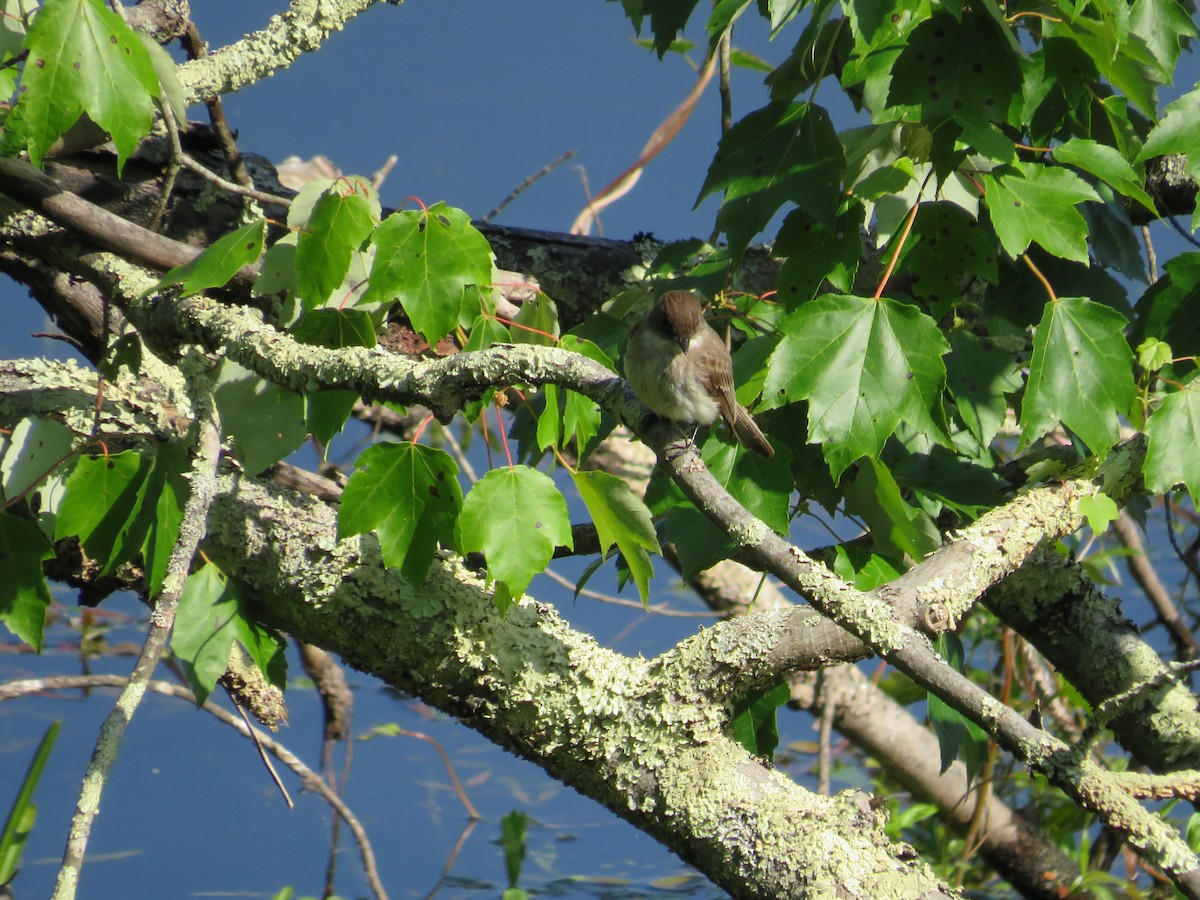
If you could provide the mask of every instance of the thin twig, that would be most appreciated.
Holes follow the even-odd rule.
[[[731,64],[731,43],[732,25],[722,35],[719,41],[717,50],[719,61],[719,89],[721,113],[720,125],[722,135],[728,133],[732,126]]]
[[[633,189],[646,166],[668,145],[672,142],[689,119],[715,70],[717,60],[714,55],[704,66],[696,83],[688,95],[653,132],[637,160],[594,197],[576,219],[570,230],[570,234],[585,235],[590,234],[591,226],[598,213]]]
[[[246,188],[253,188],[253,182],[246,168],[235,139],[225,117],[222,103],[219,96],[215,95],[204,99],[211,123],[220,144],[231,174],[236,182]],[[194,22],[189,19],[185,32],[180,41],[191,59],[202,59],[208,57],[208,50]]]
[[[321,795],[347,824],[359,846],[366,880],[377,900],[389,900],[380,880],[374,853],[365,830],[348,806],[329,787],[324,780],[283,745],[268,735],[250,726],[226,710],[207,700],[200,708],[236,730],[244,737],[250,738],[252,732],[257,742],[300,778],[305,788],[310,789]],[[112,675],[85,675],[30,679],[0,684],[0,703],[29,694],[50,691],[83,689],[99,687],[123,687],[126,681],[123,677]],[[195,705],[195,697],[186,687],[159,680],[151,680],[144,687],[152,692],[181,699]]]
[[[424,733],[397,727],[395,733],[399,735],[419,739],[432,745],[441,757],[444,766],[452,782],[453,789],[472,820],[477,820],[482,818],[466,793],[456,773],[449,755],[436,739]]]
[[[170,158],[158,199],[146,226],[153,231],[158,231],[166,215],[182,163],[183,152],[177,123],[170,103],[166,101],[163,91],[160,90],[160,107],[171,150]]]
[[[252,727],[245,711],[232,691],[227,691],[228,695],[249,731],[249,735],[258,753],[261,760],[284,799],[289,809],[294,809],[295,805],[289,793],[283,783],[277,771],[270,761],[262,744],[258,739],[257,733]]]
[[[675,610],[664,604],[649,606],[640,602],[598,592],[585,588],[579,588],[578,595],[614,605],[631,608],[650,613],[669,617],[690,618],[710,618],[719,617],[719,613],[709,610],[693,611]],[[574,591],[577,587],[574,582],[551,569],[546,569],[543,574],[559,585]]]
[[[832,729],[835,713],[835,700],[834,693],[826,675],[826,670],[821,670],[818,674],[818,689],[821,699],[821,711],[819,723],[818,754],[818,781],[817,792],[825,797],[831,795],[831,749]]]
[[[1182,618],[1167,590],[1159,578],[1153,564],[1146,553],[1137,524],[1127,512],[1123,510],[1113,524],[1114,532],[1123,545],[1132,551],[1125,561],[1131,575],[1141,588],[1153,606],[1159,619],[1167,628],[1175,645],[1177,658],[1190,659],[1200,655],[1200,644]]]
[[[372,176],[371,181],[372,186],[377,192],[381,188],[388,175],[394,167],[398,161],[398,156],[392,153]]]
[[[478,477],[473,467],[470,463],[461,445],[450,428],[441,425],[441,433],[453,452],[459,467],[472,485],[478,481]]]
[[[523,192],[536,182],[547,175],[563,163],[576,155],[576,149],[569,149],[553,161],[545,165],[527,178],[520,184],[499,204],[484,216],[481,221],[488,222],[510,204]]]
[[[86,848],[99,806],[101,796],[127,727],[138,707],[168,640],[185,579],[198,546],[206,531],[208,512],[216,493],[216,472],[220,446],[220,421],[213,399],[211,382],[201,373],[189,380],[191,399],[196,411],[196,457],[191,474],[191,491],[185,507],[178,538],[171,552],[163,587],[152,610],[146,638],[134,667],[102,727],[84,777],[53,894],[54,900],[73,900],[77,890]]]
[[[293,200],[281,196],[262,191],[252,187],[247,187],[228,181],[193,159],[185,153],[179,158],[183,167],[227,191],[234,194],[244,196],[269,205],[278,205],[289,209]]]

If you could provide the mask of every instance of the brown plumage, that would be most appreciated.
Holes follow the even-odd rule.
[[[739,444],[769,459],[775,452],[752,416],[736,399],[731,356],[722,339],[703,318],[703,298],[693,292],[671,291],[663,294],[648,315],[632,329],[624,356],[626,376],[638,397],[654,412],[671,420],[709,425],[720,415]]]

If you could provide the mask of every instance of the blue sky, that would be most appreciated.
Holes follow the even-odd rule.
[[[637,158],[650,133],[691,90],[696,72],[675,53],[662,60],[633,42],[633,29],[617,3],[529,1],[499,4],[493,0],[410,0],[398,7],[381,3],[356,20],[319,52],[301,60],[290,70],[226,99],[226,108],[245,148],[277,160],[294,153],[306,158],[320,152],[334,159],[344,171],[370,174],[393,152],[400,158],[382,192],[385,205],[398,205],[409,195],[462,207],[475,217],[487,213],[528,176],[572,147],[578,155],[525,193],[498,222],[550,230],[566,230],[586,201],[577,166],[583,166],[595,192]],[[718,102],[714,80],[694,116],[673,144],[654,162],[633,194],[603,214],[604,235],[623,239],[645,230],[670,239],[710,233],[716,202],[691,212],[719,134]],[[264,22],[271,5],[224,0],[195,5],[198,22],[211,47],[230,41]],[[735,117],[764,103],[761,73],[744,71],[735,79]],[[756,20],[743,29],[756,52],[783,58],[795,35],[768,47],[764,27]],[[691,52],[694,62],[702,60],[702,48]]]

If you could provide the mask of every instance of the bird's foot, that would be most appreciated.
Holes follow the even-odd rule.
[[[663,461],[669,463],[673,461],[686,453],[690,450],[697,449],[694,439],[688,438],[673,441],[665,445],[663,449]]]

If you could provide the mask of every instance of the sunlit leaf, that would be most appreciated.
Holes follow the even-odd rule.
[[[1087,183],[1071,172],[1034,163],[1019,163],[1014,167],[1003,167],[983,177],[988,208],[995,229],[1006,251],[1014,258],[1025,252],[1031,242],[1035,242],[1054,255],[1081,262],[1087,262],[1087,226],[1074,204],[1087,200],[1099,200],[1099,196]]]
[[[1146,423],[1148,445],[1144,474],[1147,488],[1154,493],[1165,493],[1182,482],[1195,502],[1200,498],[1200,455],[1195,452],[1200,443],[1200,391],[1190,388],[1168,394]]]
[[[480,295],[466,290],[471,287],[482,288],[491,282],[491,248],[463,211],[439,203],[424,210],[395,212],[375,232],[373,241],[377,249],[364,302],[398,299],[417,331],[433,346],[459,324],[469,325],[480,311]]]
[[[1138,174],[1119,152],[1113,148],[1095,141],[1079,138],[1074,138],[1054,148],[1053,156],[1060,161],[1077,167],[1097,177],[1122,194],[1136,201],[1152,214],[1157,214],[1155,204],[1143,187],[1144,176]]]
[[[159,85],[148,53],[137,33],[99,0],[46,0],[34,19],[25,41],[29,54],[22,76],[22,91],[18,106],[31,160],[38,165],[46,151],[84,113],[111,135],[118,154],[118,173],[139,142],[150,130]]]
[[[463,552],[483,551],[487,561],[489,576],[502,583],[506,596],[514,600],[522,595],[535,575],[543,571],[550,560],[556,546],[574,546],[566,503],[552,480],[545,474],[524,466],[512,466],[492,470],[475,484],[464,501],[458,524],[459,541]]]
[[[356,469],[345,487],[339,512],[338,527],[340,537],[375,531],[385,563],[400,570],[406,580],[415,585],[423,584],[439,544],[453,546],[455,522],[462,504],[462,493],[457,479],[458,467],[452,458],[443,451],[410,442],[374,444],[357,457]]]
[[[4,441],[0,464],[0,483],[5,501],[15,499],[40,482],[71,455],[74,437],[70,429],[54,419],[28,417],[19,421]]]
[[[299,235],[295,253],[297,291],[310,309],[326,301],[334,290],[341,286],[349,270],[352,254],[361,247],[374,230],[376,224],[370,202],[361,194],[355,191],[345,192],[346,183],[338,182],[318,200],[306,227]]]
[[[36,820],[37,808],[32,799],[59,733],[61,721],[54,721],[47,727],[23,777],[4,826],[0,833],[0,887],[8,887],[18,873],[22,854]]]
[[[808,399],[809,443],[820,443],[836,479],[859,456],[876,456],[902,419],[929,435],[940,431],[933,420],[945,379],[945,368],[941,356],[950,348],[934,322],[915,308],[889,300],[827,295],[805,304],[778,326],[783,338],[772,356],[763,394],[764,407],[771,408]]]
[[[1118,439],[1119,415],[1128,409],[1136,393],[1132,372],[1132,352],[1124,336],[1125,318],[1111,308],[1084,298],[1060,298],[1046,306],[1043,317],[1035,332],[1027,386],[1021,409],[1021,442],[1025,445],[1043,435],[1060,422],[1076,433],[1096,455],[1103,455]]]

